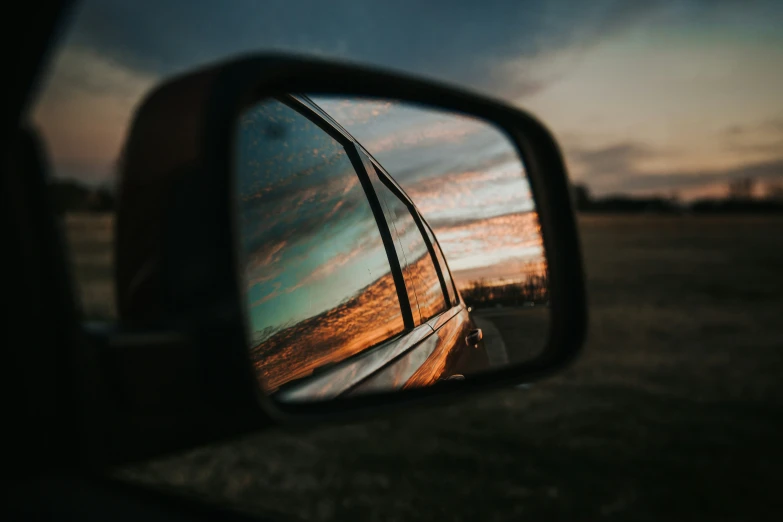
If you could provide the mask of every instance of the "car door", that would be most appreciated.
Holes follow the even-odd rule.
[[[443,275],[452,308],[453,315],[445,314],[432,322],[433,329],[437,332],[441,343],[447,346],[459,345],[464,340],[467,348],[460,351],[453,370],[453,374],[474,374],[489,368],[490,362],[482,338],[482,333],[472,319],[469,311],[458,292],[446,260],[439,243],[429,224],[421,217],[422,225],[429,240]]]

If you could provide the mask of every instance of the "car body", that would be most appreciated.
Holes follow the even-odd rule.
[[[250,186],[242,195],[240,209],[249,240],[245,242],[245,259],[259,271],[248,276],[248,294],[255,290],[253,281],[269,281],[272,272],[281,274],[257,302],[269,301],[271,296],[286,295],[312,279],[294,273],[294,263],[279,252],[307,235],[310,258],[320,256],[334,259],[366,254],[337,248],[323,233],[324,226],[356,228],[371,219],[377,228],[377,251],[384,251],[386,267],[374,281],[347,297],[341,294],[324,311],[267,330],[273,332],[249,343],[253,361],[265,391],[284,401],[311,400],[431,385],[441,379],[456,378],[485,369],[489,364],[480,334],[457,288],[434,233],[409,196],[375,158],[337,122],[308,97],[291,94],[267,101],[250,125],[239,130],[240,157],[253,165],[266,164],[267,170],[254,168],[251,181],[240,179],[237,184]],[[340,157],[352,172],[338,175],[347,177],[334,197],[313,195],[327,193],[334,184],[334,179],[319,180],[319,167],[309,154],[333,145],[339,150]],[[342,205],[367,208],[364,217],[346,224],[331,216]],[[282,240],[275,227],[292,205],[309,219],[308,223],[286,221]],[[308,169],[301,187],[295,184],[305,163],[289,159],[305,153]],[[286,139],[279,142],[263,133],[271,125],[283,125],[276,130]],[[286,302],[271,300],[263,310],[277,312]],[[272,145],[257,147],[257,142],[266,138]],[[372,249],[366,238],[359,249]],[[287,163],[278,151],[286,149]],[[325,264],[317,269],[334,270]],[[347,200],[353,196],[367,201]],[[261,127],[261,134],[250,134]]]

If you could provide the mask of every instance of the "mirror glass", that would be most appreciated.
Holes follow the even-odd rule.
[[[434,385],[447,380],[467,380],[480,373],[533,359],[544,347],[548,332],[547,265],[536,207],[522,161],[506,134],[490,122],[398,101],[293,95],[261,100],[247,107],[238,118],[234,141],[234,170],[239,254],[249,351],[262,391],[281,401],[314,401]]]

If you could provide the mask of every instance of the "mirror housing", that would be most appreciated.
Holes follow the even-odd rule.
[[[243,433],[281,420],[302,421],[375,411],[382,405],[400,405],[449,392],[486,389],[532,382],[563,368],[578,355],[586,333],[586,302],[580,246],[565,165],[556,141],[546,127],[529,113],[492,99],[449,86],[396,73],[316,59],[276,55],[252,55],[212,66],[169,80],[150,93],[137,110],[121,159],[115,246],[117,299],[121,330],[103,338],[106,366],[120,382],[105,385],[123,389],[125,408],[96,446],[104,461],[117,463]],[[261,395],[247,355],[242,306],[232,180],[233,145],[237,116],[255,100],[289,93],[315,93],[393,99],[445,110],[488,121],[502,129],[512,141],[525,165],[537,206],[548,263],[551,316],[548,343],[541,355],[532,361],[466,380],[452,379],[437,387],[406,390],[391,396],[365,396],[340,401],[282,405]],[[161,398],[161,402],[130,399],[152,395],[158,390],[178,390],[176,397]],[[139,339],[148,339],[143,349],[127,355]],[[173,360],[163,372],[156,365]]]

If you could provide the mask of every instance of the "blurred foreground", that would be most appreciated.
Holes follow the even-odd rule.
[[[783,217],[649,216],[583,217],[581,225],[589,283],[591,334],[584,355],[568,372],[527,389],[513,389],[457,399],[453,405],[408,411],[363,423],[317,427],[310,430],[277,429],[228,444],[118,471],[119,476],[285,519],[328,520],[590,520],[776,520],[781,516],[780,478],[783,468],[783,350]]]

